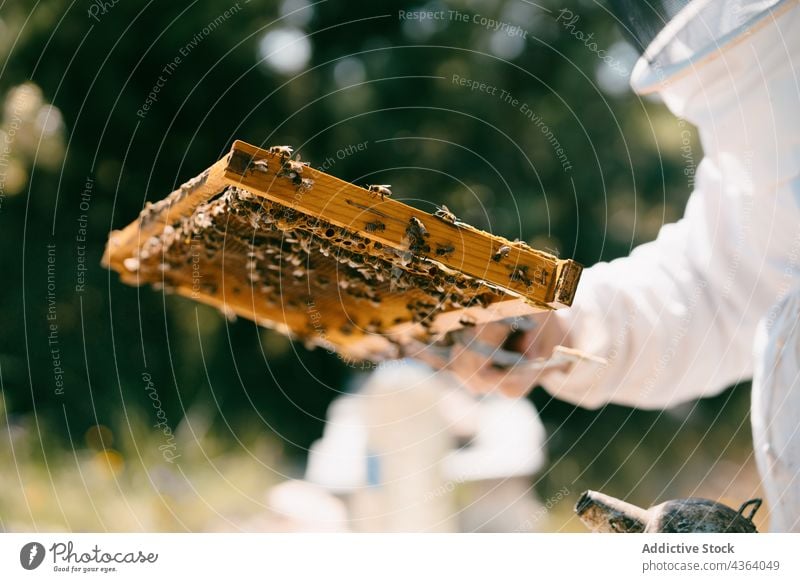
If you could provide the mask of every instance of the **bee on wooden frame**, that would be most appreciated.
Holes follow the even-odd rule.
[[[271,146],[269,149],[270,153],[277,154],[285,158],[290,158],[294,150],[292,146],[284,145],[278,145],[276,146]]]
[[[531,286],[532,282],[527,273],[529,267],[525,266],[522,266],[511,271],[510,280],[516,282],[520,282],[527,286]]]
[[[492,257],[492,261],[498,262],[505,258],[509,255],[511,249],[508,245],[503,245],[498,249]]]
[[[382,201],[386,198],[390,198],[392,196],[391,185],[385,184],[383,185],[368,185],[368,189],[373,195],[373,197],[380,195]]]
[[[269,166],[267,160],[255,160],[250,163],[247,168],[247,173],[253,173],[257,172],[260,173],[267,174],[269,170]]]
[[[406,235],[409,240],[409,249],[413,252],[427,252],[430,250],[429,246],[425,244],[425,238],[429,237],[429,234],[423,223],[417,218],[412,216],[409,221],[406,231]]]
[[[443,245],[437,243],[436,256],[448,256],[452,254],[455,250],[454,246],[449,244]]]
[[[435,216],[448,223],[454,224],[457,222],[457,218],[455,214],[450,211],[446,205],[442,205],[441,207],[438,207],[434,214]]]
[[[295,160],[287,159],[284,161],[278,174],[279,177],[286,177],[290,178],[295,186],[301,186],[303,182],[302,174],[304,169],[309,166],[309,162],[301,162],[299,154]]]
[[[385,231],[386,225],[379,221],[374,221],[370,222],[367,222],[365,227],[366,231],[372,233]]]
[[[309,191],[313,188],[314,180],[309,178],[301,178],[301,181],[299,185],[297,185],[296,191],[301,194]]]

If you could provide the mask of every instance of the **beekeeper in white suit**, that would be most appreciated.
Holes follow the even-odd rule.
[[[705,156],[697,168],[695,186],[681,221],[663,226],[656,240],[638,247],[627,257],[586,269],[573,307],[539,319],[536,330],[514,335],[512,347],[529,358],[549,354],[554,345],[563,344],[605,357],[608,363],[581,362],[534,377],[520,365],[505,371],[496,369],[466,341],[452,352],[448,367],[476,390],[522,394],[538,383],[558,397],[589,408],[612,402],[642,408],[667,408],[691,399],[714,395],[738,381],[753,377],[752,414],[755,452],[771,514],[771,530],[800,531],[800,289],[800,0],[691,1],[656,35],[634,69],[631,84],[640,94],[659,93],[673,113],[697,126]],[[493,323],[475,332],[477,342],[509,346],[509,327]]]

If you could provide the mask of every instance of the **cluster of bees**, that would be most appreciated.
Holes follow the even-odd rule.
[[[159,285],[164,282],[167,290],[192,285],[192,261],[201,260],[200,291],[211,296],[220,293],[224,276],[226,299],[251,289],[267,308],[302,309],[310,300],[324,307],[326,299],[340,301],[339,312],[346,311],[346,317],[329,314],[321,320],[336,323],[339,334],[380,333],[392,325],[406,321],[418,322],[428,329],[436,314],[442,311],[479,305],[487,305],[497,298],[497,290],[485,282],[445,268],[416,254],[418,247],[426,245],[427,231],[419,219],[410,220],[407,236],[415,241],[407,251],[390,248],[370,239],[367,233],[382,229],[368,226],[360,233],[302,213],[254,195],[245,189],[228,186],[223,192],[197,207],[193,213],[149,239],[126,265],[139,273],[140,280]],[[389,321],[382,317],[381,305],[388,296],[395,298],[398,293],[405,293],[405,312],[393,310]],[[318,325],[314,329],[292,330],[300,339],[313,340],[319,333]],[[437,254],[452,252],[452,248],[439,246]]]
[[[455,251],[453,244],[437,242],[432,252],[429,233],[421,219],[410,217],[404,233],[405,249],[391,248],[369,236],[386,230],[386,225],[377,219],[364,222],[362,227],[345,228],[255,195],[244,188],[230,186],[195,208],[193,213],[164,228],[141,246],[136,256],[126,259],[124,267],[139,274],[139,280],[170,289],[192,287],[209,296],[219,296],[224,285],[226,302],[247,293],[240,301],[244,307],[252,308],[250,291],[262,308],[277,310],[301,310],[310,304],[318,305],[322,316],[302,329],[291,329],[292,335],[313,344],[316,338],[328,336],[334,331],[343,336],[385,332],[391,325],[412,321],[429,330],[437,313],[475,306],[486,306],[506,294],[488,282],[448,268],[424,256],[447,257]],[[298,193],[313,190],[314,182],[304,170],[309,166],[289,146],[273,146],[269,151],[278,157],[274,176],[291,181]],[[203,185],[209,176],[207,172],[184,184],[180,189],[158,203],[148,204],[139,217],[144,225]],[[509,280],[529,285],[536,283],[537,273],[529,274],[525,266],[509,266]],[[244,173],[269,173],[276,159],[251,160]],[[491,259],[499,263],[509,256],[513,245],[530,249],[525,243],[517,242],[499,246]],[[468,228],[444,205],[434,213],[439,220]],[[367,185],[368,192],[382,200],[392,196],[390,185]],[[468,317],[461,322],[465,327],[475,323]],[[382,309],[388,301],[392,309]]]
[[[313,188],[314,182],[312,178],[303,177],[304,169],[308,167],[310,163],[302,161],[299,154],[292,160],[292,155],[294,151],[292,146],[273,146],[269,149],[270,153],[278,155],[279,159],[279,167],[276,172],[276,176],[280,178],[288,178],[295,187],[297,191],[301,193],[309,191]],[[265,159],[251,160],[247,168],[247,173],[255,173],[268,174],[270,170],[269,161]]]
[[[209,174],[209,170],[206,171],[185,183],[178,189],[165,198],[154,203],[148,202],[140,213],[139,217],[141,226],[145,226],[152,222],[159,215],[174,205],[180,202],[195,191],[207,181]]]

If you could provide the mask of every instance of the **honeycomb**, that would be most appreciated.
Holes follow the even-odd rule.
[[[459,221],[446,207],[431,215],[392,199],[389,185],[364,188],[338,180],[291,157],[291,149],[284,146],[264,150],[237,140],[230,154],[159,202],[146,205],[138,219],[124,229],[111,233],[103,263],[119,272],[124,283],[146,284],[216,306],[228,316],[241,316],[281,332],[311,348],[319,346],[355,360],[378,360],[397,357],[410,339],[429,343],[442,338],[447,332],[477,323],[571,305],[581,270],[580,265],[479,230]]]

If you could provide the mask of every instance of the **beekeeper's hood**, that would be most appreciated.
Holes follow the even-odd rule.
[[[800,42],[800,0],[694,0],[678,12],[655,37],[635,66],[631,81],[632,88],[639,94],[659,93],[673,113],[698,126],[706,155],[732,153],[740,158],[744,151],[755,157],[752,176],[754,180],[781,181],[796,174],[796,162],[800,145],[795,141],[800,117],[793,105],[800,88],[800,62],[794,62],[792,56],[797,55]]]

